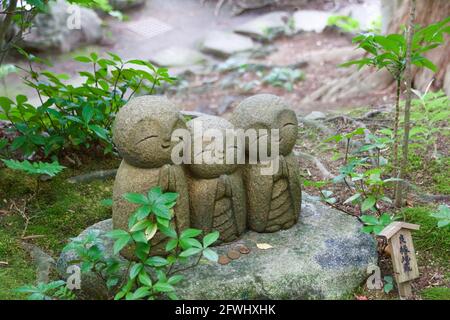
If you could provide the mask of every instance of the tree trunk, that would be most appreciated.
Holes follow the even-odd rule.
[[[436,74],[425,68],[413,68],[413,87],[423,92],[431,81],[434,79],[432,86],[433,89],[444,88],[445,92],[450,96],[450,55],[447,53],[450,52],[450,44],[449,37],[446,35],[446,42],[440,46],[426,53],[425,56],[432,61],[439,68]],[[401,26],[406,26],[408,21],[410,0],[382,0],[382,11],[383,15],[382,26],[383,33],[397,33],[402,32]],[[416,16],[415,22],[421,26],[425,26],[442,20],[450,15],[450,0],[421,0],[417,1]]]

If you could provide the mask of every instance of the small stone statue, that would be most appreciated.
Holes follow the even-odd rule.
[[[116,176],[113,193],[113,223],[115,229],[128,230],[128,220],[138,206],[130,203],[123,198],[124,193],[147,193],[152,187],[160,186],[163,192],[177,192],[179,196],[175,206],[173,223],[179,233],[190,226],[188,188],[184,170],[181,166],[173,164],[171,158],[172,149],[180,141],[172,141],[172,132],[177,129],[187,128],[177,107],[163,97],[153,96],[143,96],[131,100],[117,114],[113,130],[113,139],[123,159]],[[164,254],[165,237],[159,233],[152,240],[152,254],[157,255]],[[127,247],[121,253],[127,258],[133,258],[133,248]]]
[[[247,98],[238,105],[233,114],[231,121],[235,128],[250,129],[268,129],[270,134],[270,129],[279,129],[279,171],[272,175],[261,175],[261,169],[266,166],[258,160],[256,164],[246,164],[243,170],[247,199],[247,214],[248,228],[257,232],[273,232],[291,227],[297,222],[300,211],[301,199],[301,189],[298,168],[298,162],[292,151],[298,137],[298,122],[295,112],[289,108],[283,100],[275,95],[261,94]],[[250,146],[264,137],[258,134],[256,140],[246,143],[247,154]],[[270,142],[268,146],[270,151]]]
[[[231,123],[222,118],[211,116],[202,116],[192,120],[187,123],[192,138],[192,164],[188,165],[189,171],[189,188],[191,220],[191,227],[200,229],[207,233],[218,230],[220,234],[219,241],[224,242],[229,242],[238,238],[246,230],[246,210],[245,191],[241,173],[234,158],[232,164],[226,164],[227,147],[232,148],[233,156],[237,156],[234,145],[225,146],[226,129],[233,129]],[[203,133],[210,129],[214,129],[221,133],[224,140],[220,140],[221,148],[213,142],[207,142],[200,135],[200,140],[195,141],[194,127],[199,127]],[[223,164],[215,163],[211,164],[205,163],[194,164],[195,157],[205,157],[210,155],[217,156],[217,160]],[[203,148],[202,154],[195,154],[195,143],[200,143]],[[208,160],[200,158],[203,162]]]

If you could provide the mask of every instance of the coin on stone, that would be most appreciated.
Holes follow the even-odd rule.
[[[230,263],[231,260],[225,255],[221,255],[218,260],[218,263],[222,265],[226,265],[226,264]]]
[[[227,254],[227,255],[229,258],[234,260],[239,258],[240,257],[240,253],[238,251],[234,250],[229,250]]]
[[[242,254],[248,254],[250,253],[250,249],[246,246],[244,245],[240,245],[238,248],[239,252]]]

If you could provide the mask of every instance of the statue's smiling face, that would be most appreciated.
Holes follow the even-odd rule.
[[[280,112],[277,117],[276,122],[276,128],[279,129],[280,155],[286,155],[291,152],[296,142],[298,134],[298,121],[294,111],[287,109]]]
[[[256,148],[253,150],[258,150],[261,148],[267,147],[266,154],[272,156],[271,152],[272,142],[276,142],[273,130],[278,130],[279,155],[286,155],[290,153],[295,145],[298,133],[298,122],[294,111],[287,109],[282,109],[275,117],[272,123],[257,123],[251,126],[251,128],[256,130],[257,134],[256,139],[249,139],[249,144],[247,144],[247,148]]]
[[[190,170],[198,177],[203,178],[216,178],[223,174],[230,174],[236,170],[237,154],[233,126],[225,119],[213,116],[204,116],[188,121],[188,126],[191,132],[192,141],[191,152],[191,163],[189,166]]]
[[[132,164],[143,167],[161,167],[162,165],[172,163],[171,159],[172,149],[179,141],[172,141],[172,132],[177,129],[186,128],[184,122],[176,114],[172,117],[170,117],[163,122],[158,121],[154,119],[144,118],[137,123],[130,129],[129,134],[130,139],[128,148],[128,155],[124,154],[123,156]]]

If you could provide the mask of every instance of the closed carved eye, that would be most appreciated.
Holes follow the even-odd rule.
[[[283,125],[282,128],[287,127],[285,126],[291,125],[295,126],[297,124],[293,123],[287,123]]]
[[[156,138],[159,136],[155,135],[149,135],[151,136],[147,136],[139,140],[136,144],[136,145],[142,142],[152,138]]]

